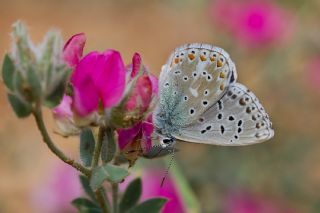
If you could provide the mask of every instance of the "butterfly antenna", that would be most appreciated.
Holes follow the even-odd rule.
[[[162,179],[160,187],[163,187],[164,183],[165,180],[169,172],[169,170],[173,162],[175,153],[175,149],[173,149],[172,152],[171,158],[167,169],[166,170],[164,175]]]

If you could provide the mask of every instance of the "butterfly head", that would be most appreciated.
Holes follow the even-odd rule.
[[[162,136],[164,137],[160,137],[160,145],[164,148],[171,147],[176,143],[176,139],[174,137],[170,136]]]

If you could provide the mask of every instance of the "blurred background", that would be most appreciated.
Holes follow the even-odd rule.
[[[320,145],[319,141],[320,113],[320,1],[316,0],[200,0],[196,1],[188,0],[96,0],[92,1],[78,0],[0,0],[0,58],[10,49],[10,38],[11,24],[19,19],[27,23],[32,39],[38,43],[49,28],[60,28],[66,41],[74,33],[84,32],[87,37],[85,52],[113,48],[120,51],[125,61],[129,63],[134,52],[140,52],[144,62],[154,74],[159,75],[160,69],[173,49],[181,44],[195,42],[209,43],[224,48],[231,56],[237,67],[239,80],[255,92],[271,117],[275,131],[275,137],[266,143],[245,147],[222,147],[194,144],[180,144],[176,161],[198,199],[203,212],[259,213],[264,212],[320,212]],[[53,156],[42,142],[32,117],[19,121],[8,104],[5,87],[0,83],[0,212],[72,212],[67,203],[81,192],[75,173],[67,168]],[[79,144],[77,138],[65,139],[57,135],[51,134],[58,145],[76,159]],[[47,109],[45,117],[50,129],[55,129],[51,113]]]

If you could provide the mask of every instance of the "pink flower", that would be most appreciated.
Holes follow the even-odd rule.
[[[147,69],[142,65],[140,55],[136,52],[133,57],[132,62],[127,68],[127,77],[126,88],[124,96],[120,103],[117,107],[114,107],[111,113],[112,118],[111,120],[114,125],[119,128],[127,128],[132,127],[139,122],[141,122],[147,116],[158,91],[158,82],[156,77],[149,73]]]
[[[277,5],[267,0],[249,0],[245,1],[229,0],[215,0],[210,7],[210,13],[214,22],[220,29],[224,29],[230,32],[240,44],[244,44],[249,47],[255,47],[263,45],[267,45],[273,43],[278,43],[284,40],[292,30],[292,17]]]
[[[308,74],[306,75],[307,77],[308,85],[310,85],[312,89],[314,89],[320,93],[320,56],[315,56],[308,61],[306,66],[307,70],[306,70]]]
[[[147,121],[142,121],[133,126],[134,127],[123,129],[119,129],[117,130],[118,136],[118,144],[120,149],[124,156],[129,162],[129,166],[133,166],[136,160],[145,153],[146,153],[151,149],[152,145],[152,141],[151,136],[153,132],[153,125],[151,119],[151,115]]]
[[[71,107],[72,103],[72,99],[70,96],[64,95],[64,96],[60,104],[52,110],[55,121],[58,129],[58,133],[63,136],[76,135],[80,133],[80,130],[76,124],[74,119],[74,115],[72,110]]]
[[[74,35],[68,40],[64,46],[63,51],[63,59],[67,62],[70,67],[75,68],[76,66],[79,62],[83,54],[83,50],[85,45],[86,39],[85,35],[84,33],[80,33],[75,35]]]
[[[258,195],[256,195],[246,192],[245,192],[238,191],[230,193],[225,202],[224,212],[233,213],[292,213],[297,212],[287,207],[280,203],[275,201],[269,200]]]
[[[73,200],[83,194],[77,171],[71,167],[63,163],[60,163],[50,170],[50,174],[46,175],[47,177],[43,183],[39,183],[31,195],[31,200],[36,212],[56,213],[59,212],[76,212],[75,208],[69,203]]]
[[[112,50],[108,50],[102,53],[94,52],[89,53],[82,59],[80,61],[73,73],[71,78],[71,82],[73,86],[73,107],[77,114],[81,116],[86,116],[98,110],[100,102],[104,109],[110,108],[118,103],[121,99],[125,86],[125,67],[119,52]]]

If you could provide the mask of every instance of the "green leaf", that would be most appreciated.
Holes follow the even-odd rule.
[[[33,100],[39,100],[41,96],[42,90],[40,82],[39,77],[36,72],[33,68],[29,68],[27,71],[27,81],[30,87],[32,92]]]
[[[112,129],[108,128],[106,130],[106,134],[103,140],[101,151],[101,158],[104,163],[110,162],[113,158],[115,154],[116,150],[116,145],[114,137],[114,132]]]
[[[81,184],[84,190],[89,197],[94,201],[96,201],[95,195],[92,189],[89,184],[89,179],[85,176],[81,175],[79,176]]]
[[[81,131],[80,140],[80,156],[81,160],[85,166],[90,166],[92,161],[93,154],[95,147],[95,141],[94,136],[91,129],[87,128]]]
[[[141,203],[128,211],[128,213],[141,213],[145,212],[152,213],[159,213],[166,202],[168,200],[161,198],[153,198],[155,199],[150,199]]]
[[[4,84],[8,87],[7,88],[13,91],[14,87],[13,88],[13,83],[15,68],[13,61],[11,59],[7,53],[3,61],[2,70],[2,76]]]
[[[32,109],[31,105],[25,102],[24,102],[17,97],[11,94],[8,94],[8,99],[14,111],[17,116],[17,117],[22,118],[26,117],[30,115],[32,111]]]
[[[101,209],[94,203],[88,199],[84,198],[77,198],[71,202],[73,206],[77,208],[81,213],[102,213]]]
[[[133,180],[126,189],[124,194],[120,202],[119,209],[120,209],[120,213],[124,213],[135,205],[137,204],[141,195],[142,188],[141,184],[141,180],[142,179],[138,178],[134,180]]]
[[[90,186],[91,186],[93,190],[97,190],[102,184],[105,180],[107,180],[114,183],[118,183],[122,181],[125,177],[129,175],[128,171],[125,169],[118,166],[111,165],[107,164],[102,165],[104,166],[100,166],[94,169],[90,180]]]

